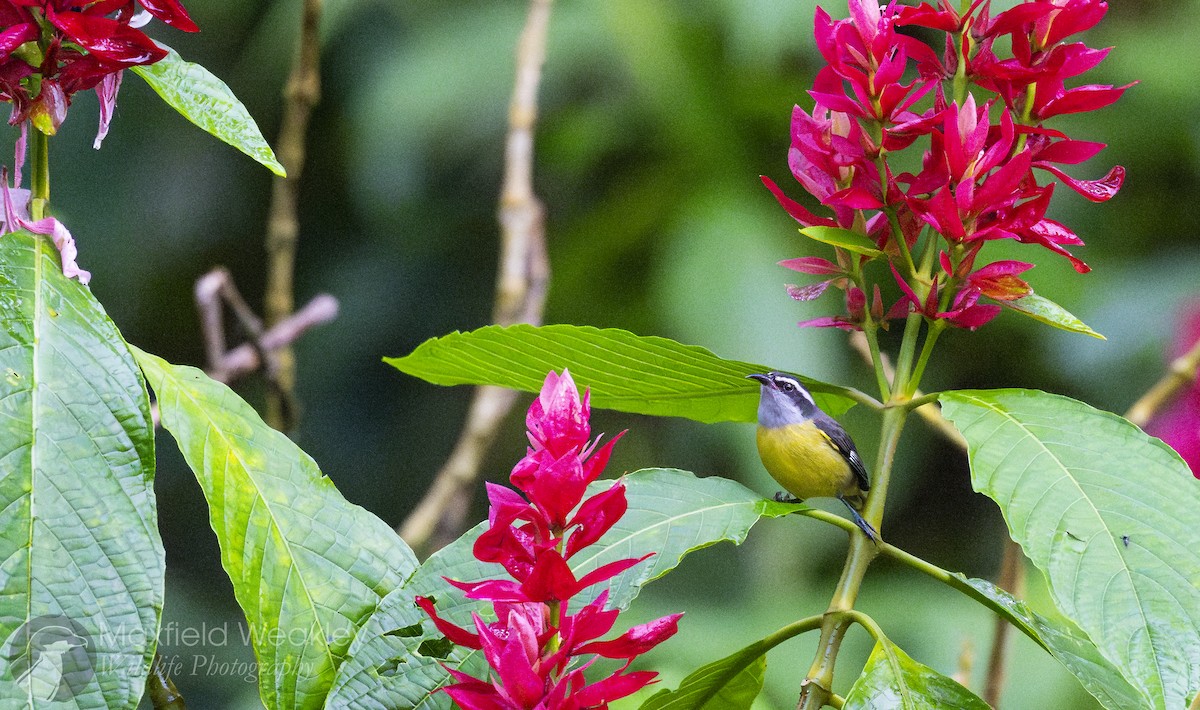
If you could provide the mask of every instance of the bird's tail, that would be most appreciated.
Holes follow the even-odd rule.
[[[859,511],[865,502],[863,495],[845,496],[838,493],[837,498],[843,502],[850,512],[855,523],[873,543],[879,543],[879,536],[877,532],[861,515]]]

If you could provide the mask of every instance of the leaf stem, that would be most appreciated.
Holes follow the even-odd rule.
[[[886,373],[886,368],[883,362],[877,336],[878,326],[872,319],[864,324],[863,334],[867,342],[871,359],[873,364],[881,399],[886,400],[890,398],[891,392]]]
[[[922,349],[909,382],[908,395],[913,395],[919,386],[925,370],[937,340],[946,327],[946,321],[939,318],[930,324]]]
[[[31,162],[31,194],[30,213],[33,221],[38,221],[45,218],[49,212],[50,190],[49,149],[49,136],[36,128],[31,126],[32,141]]]

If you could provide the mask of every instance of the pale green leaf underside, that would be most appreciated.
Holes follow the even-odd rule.
[[[707,423],[723,421],[756,422],[760,386],[745,375],[772,370],[767,366],[722,359],[705,349],[654,336],[639,336],[624,330],[565,325],[534,326],[518,325],[509,327],[489,326],[466,333],[459,332],[426,341],[409,355],[384,360],[404,372],[439,385],[489,384],[538,393],[548,371],[568,368],[580,388],[590,387],[593,407],[650,415],[684,417]],[[806,379],[819,406],[834,417],[850,408],[854,401],[838,393],[836,387]]]
[[[1030,295],[1011,301],[1000,301],[1002,305],[1034,319],[1060,329],[1083,334],[1102,340],[1107,340],[1104,336],[1088,326],[1078,318],[1056,303],[1050,300],[1035,294]]]
[[[198,127],[247,155],[281,177],[287,176],[284,169],[245,106],[239,101],[227,85],[201,65],[183,60],[176,51],[160,44],[168,53],[167,57],[153,64],[132,67],[165,102]]]
[[[748,710],[761,692],[764,682],[766,667],[766,653],[779,642],[763,638],[727,657],[701,667],[684,678],[677,689],[660,691],[644,702],[638,710]]]
[[[783,506],[763,499],[739,483],[715,477],[699,478],[688,472],[668,469],[645,469],[624,476],[629,507],[623,519],[594,545],[580,552],[569,562],[578,577],[606,562],[639,557],[653,551],[655,555],[605,584],[592,586],[577,597],[585,602],[594,599],[602,589],[609,589],[609,608],[626,608],[644,585],[673,569],[688,552],[722,541],[741,542],[758,518],[794,512],[799,506]],[[462,593],[445,582],[444,577],[466,582],[509,577],[499,565],[480,562],[473,557],[472,546],[487,524],[480,524],[426,561],[403,587],[383,600],[377,612],[364,624],[334,685],[330,706],[383,710],[392,707],[408,707],[419,700],[421,709],[437,707],[444,694],[428,695],[449,680],[435,659],[413,651],[425,640],[439,637],[431,623],[424,623],[415,637],[397,632],[425,619],[411,601],[416,594],[435,597],[440,615],[460,625],[470,626],[472,612],[490,615],[490,606],[463,598]],[[591,484],[589,495],[607,489],[614,481],[606,480]],[[455,661],[479,664],[478,655],[468,653]]]
[[[1108,710],[1143,710],[1148,704],[1144,697],[1124,680],[1119,671],[1101,655],[1099,649],[1077,628],[1068,622],[1049,618],[1034,612],[1024,603],[988,581],[954,575],[956,582],[969,594],[998,610],[1020,630],[1042,646],[1065,666],[1080,682]]]
[[[688,553],[725,540],[740,545],[768,508],[782,507],[734,481],[715,476],[699,477],[687,471],[654,468],[639,470],[624,477],[629,508],[625,516],[594,545],[580,552],[571,559],[571,566],[578,576],[616,560],[640,557],[653,551],[652,557],[601,586],[596,586],[583,591],[580,597],[590,601],[604,588],[609,589],[609,607],[626,608],[638,594],[642,586],[674,569]],[[609,482],[594,484],[608,486]]]
[[[801,234],[820,242],[845,249],[851,252],[871,257],[881,256],[883,253],[871,238],[859,233],[845,228],[814,226],[800,229]]]
[[[72,636],[38,636],[63,642],[63,671],[67,671],[79,648],[87,648],[79,686],[67,685],[73,708],[134,708],[142,693],[154,649],[164,597],[165,558],[159,534],[153,489],[154,441],[145,386],[124,341],[88,288],[63,275],[55,247],[47,237],[18,232],[0,236],[0,307],[5,328],[0,329],[0,698],[8,698],[6,708],[49,707],[45,700],[59,688],[29,684],[30,655],[16,652],[29,635],[20,628],[71,628]]]
[[[914,660],[889,641],[884,638],[877,643],[860,676],[846,696],[844,710],[989,710],[988,705],[959,683]]]
[[[326,695],[358,629],[382,598],[395,589],[416,567],[415,557],[389,526],[365,510],[346,501],[310,458],[282,433],[271,429],[233,392],[195,368],[175,366],[135,348],[136,357],[157,397],[164,427],[171,432],[200,483],[210,507],[210,521],[220,544],[223,564],[252,631],[258,662],[261,694],[266,708],[323,708]]]
[[[942,396],[943,412],[969,441],[973,486],[999,503],[1013,537],[1048,578],[1055,604],[1094,642],[1104,656],[1156,708],[1182,709],[1200,686],[1200,529],[1194,523],[1200,507],[1200,483],[1174,451],[1123,419],[1068,398],[1030,390],[954,391]]]

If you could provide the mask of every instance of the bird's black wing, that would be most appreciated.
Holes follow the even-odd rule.
[[[836,421],[821,412],[813,419],[814,423],[822,432],[826,434],[848,462],[858,481],[860,488],[864,491],[869,490],[870,486],[869,476],[852,439]]]

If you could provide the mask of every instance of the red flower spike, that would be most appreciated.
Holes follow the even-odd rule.
[[[773,195],[786,212],[802,225],[807,226],[838,226],[834,220],[818,217],[797,202],[787,197],[774,181],[766,176],[760,176],[761,181]]]

